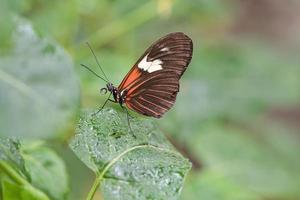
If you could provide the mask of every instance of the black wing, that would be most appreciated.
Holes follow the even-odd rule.
[[[149,47],[132,68],[127,74],[121,83],[118,88],[120,91],[131,86],[133,83],[139,79],[143,79],[143,76],[153,72],[154,70],[158,70],[162,71],[167,70],[171,70],[175,72],[180,78],[188,66],[191,60],[193,51],[193,45],[192,41],[188,36],[181,32],[175,32],[167,35],[161,38]],[[153,69],[149,68],[143,67],[145,63],[147,64],[152,63],[161,66],[161,69],[153,67]]]

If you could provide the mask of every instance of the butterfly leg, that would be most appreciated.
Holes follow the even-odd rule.
[[[126,113],[129,119],[133,119],[134,117],[131,115],[130,114],[127,108],[125,106],[123,110],[125,109],[126,111]]]
[[[110,93],[108,97],[104,103],[101,107],[101,108],[98,109],[98,111],[92,114],[93,116],[97,114],[104,108],[108,101],[110,101],[114,102],[114,101],[110,99],[112,93]]]
[[[134,138],[136,138],[136,137],[133,131],[132,130],[130,123],[129,117],[131,117],[126,107],[125,107],[121,105],[122,109],[125,110],[126,113],[128,126],[130,131]]]

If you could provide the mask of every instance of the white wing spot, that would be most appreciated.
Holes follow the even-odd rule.
[[[169,51],[169,48],[167,47],[165,47],[160,50],[162,51]]]
[[[155,72],[153,71],[161,70],[162,68],[162,64],[163,62],[161,60],[157,59],[153,61],[148,62],[147,60],[148,54],[140,61],[139,65],[138,63],[138,68],[139,68],[150,73]]]

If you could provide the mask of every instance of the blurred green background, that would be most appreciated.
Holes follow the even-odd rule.
[[[38,73],[38,70],[28,72],[22,65],[36,58],[34,53],[18,62],[19,56],[31,51],[31,45],[12,53],[12,48],[16,40],[13,35],[16,18],[21,19],[32,25],[39,38],[46,38],[59,46],[67,58],[61,66],[46,73],[48,79],[57,83],[53,88],[43,88],[51,100],[53,96],[67,103],[57,104],[47,114],[55,129],[49,129],[46,138],[50,135],[55,136],[49,143],[56,149],[66,162],[71,184],[69,199],[82,199],[89,189],[94,178],[92,172],[80,162],[68,148],[66,144],[73,134],[79,108],[96,108],[104,103],[105,97],[99,94],[99,89],[106,84],[80,67],[80,63],[87,64],[97,71],[96,63],[85,42],[89,42],[94,48],[102,66],[112,82],[117,86],[126,73],[148,46],[160,37],[168,33],[178,31],[184,32],[192,38],[194,43],[194,52],[192,61],[181,81],[181,89],[174,107],[161,119],[155,121],[178,150],[192,161],[193,168],[186,180],[181,196],[182,200],[263,199],[300,199],[300,14],[300,2],[296,0],[166,0],[149,1],[91,0],[82,1],[78,0],[53,1],[39,0],[1,0],[0,10],[1,16],[0,50],[2,58],[0,64],[0,85],[4,86],[10,79],[2,71],[9,70],[22,74]],[[11,119],[17,120],[17,113],[25,116],[32,112],[36,112],[34,120],[46,114],[33,111],[29,105],[28,110],[18,110],[19,102],[14,99],[5,99],[7,89],[0,87],[0,108],[10,113]],[[33,124],[27,124],[27,130],[38,134],[45,126],[31,130]],[[52,57],[47,58],[33,65],[45,65],[52,62]],[[3,122],[9,118],[2,114],[1,133],[8,123]],[[23,122],[11,121],[17,131]],[[63,125],[51,119],[55,118],[67,120]],[[5,106],[7,101],[15,102],[10,110]],[[54,81],[56,77],[61,77],[61,82]],[[95,199],[102,199],[100,192]],[[44,51],[52,51],[50,46]],[[63,69],[67,64],[69,69]]]

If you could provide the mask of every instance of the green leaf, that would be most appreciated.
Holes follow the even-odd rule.
[[[199,173],[193,173],[191,177],[188,177],[186,186],[183,191],[182,198],[180,199],[187,200],[198,200],[200,199],[209,200],[257,200],[261,199],[260,196],[255,193],[247,188],[244,187],[229,180],[229,178],[225,176],[221,173],[214,171],[204,170]]]
[[[20,143],[18,140],[14,139],[0,139],[0,161],[4,161],[9,165],[16,171],[25,176],[28,178],[30,177],[25,168],[24,160],[20,152]]]
[[[83,113],[79,122],[76,135],[70,146],[79,158],[98,175],[94,184],[95,190],[101,181],[101,188],[105,199],[177,199],[181,191],[184,179],[191,166],[190,162],[181,156],[166,139],[163,135],[153,124],[151,120],[146,119],[130,118],[130,123],[134,136],[130,131],[127,122],[125,114],[119,114],[112,109],[105,109],[95,115],[88,111]]]
[[[54,153],[51,149],[42,146],[43,142],[29,142],[20,144],[17,140],[7,139],[0,139],[0,174],[1,172],[0,181],[4,184],[2,190],[3,194],[10,196],[16,190],[20,190],[20,193],[15,195],[20,195],[20,199],[26,199],[25,196],[30,193],[33,195],[48,197],[54,200],[59,200],[66,199],[69,190],[68,185],[69,184],[65,165],[61,158]],[[4,183],[4,181],[9,179],[10,183]]]
[[[25,186],[21,186],[7,180],[3,180],[2,183],[3,200],[49,200],[49,198],[43,193],[31,187]]]
[[[272,132],[273,141],[261,135],[254,135],[255,133],[235,128],[222,125],[222,123],[208,123],[202,127],[198,136],[188,143],[202,160],[207,170],[211,171],[224,177],[233,184],[239,185],[239,187],[249,190],[262,197],[271,197],[282,198],[289,197],[292,199],[299,199],[300,195],[299,189],[300,185],[300,175],[299,171],[300,165],[299,160],[296,152],[300,152],[299,142],[294,142],[288,140],[291,136],[281,133],[279,137],[275,132]],[[282,143],[285,143],[285,152],[281,150]],[[281,139],[279,143],[274,141],[275,138]],[[293,155],[288,151],[294,150]],[[290,150],[286,148],[288,143]],[[293,137],[295,141],[297,137]]]
[[[69,189],[68,185],[69,185],[67,173],[65,165],[62,159],[54,152],[48,148],[41,146],[28,145],[28,146],[23,147],[23,155],[25,162],[25,166],[31,178],[31,184],[36,187],[48,194],[51,199],[61,200],[62,199],[66,199]]]
[[[0,136],[45,137],[49,137],[69,127],[69,123],[77,111],[79,103],[79,88],[75,76],[71,59],[63,49],[55,43],[48,40],[39,38],[35,33],[30,24],[22,20],[18,20],[16,29],[12,38],[14,47],[10,55],[0,56]]]

